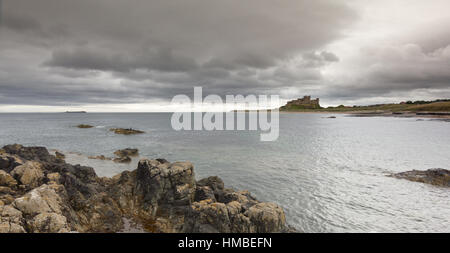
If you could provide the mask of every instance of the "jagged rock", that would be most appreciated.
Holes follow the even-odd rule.
[[[4,186],[0,186],[0,194],[13,194],[14,192],[11,188]]]
[[[136,188],[144,197],[146,204],[156,206],[160,203],[165,204],[172,204],[176,205],[185,204],[193,200],[194,196],[195,178],[194,179],[193,165],[188,162],[178,162],[170,164],[162,164],[155,160],[150,160],[144,159],[139,162],[136,177]]]
[[[450,187],[450,170],[442,169],[430,169],[426,171],[421,171],[415,170],[389,175],[396,178],[405,179],[416,182],[420,182],[435,185],[437,186]]]
[[[213,191],[224,190],[224,182],[219,177],[215,176],[211,176],[211,177],[206,178],[198,181],[197,184],[199,186],[209,186]]]
[[[155,159],[162,164],[167,163],[171,163],[165,159],[161,158],[157,158],[159,159]]]
[[[6,169],[10,167],[10,159],[8,157],[1,154],[0,155],[0,169]]]
[[[251,206],[247,211],[239,201],[233,201],[226,203],[215,202],[210,199],[194,202],[191,209],[193,210],[185,217],[186,223],[185,231],[202,233],[207,232],[244,233],[261,233],[280,232],[286,227],[284,211],[276,205],[271,203],[259,203]]]
[[[198,181],[197,184],[198,187],[204,187],[206,186],[210,188],[214,193],[215,199],[216,199],[220,202],[225,202],[223,201],[224,197],[224,194],[228,191],[232,191],[229,189],[225,189],[224,186],[224,182],[219,177],[215,176],[212,176]]]
[[[47,173],[47,178],[50,184],[59,184],[61,176],[59,173],[49,173],[48,175]]]
[[[8,188],[6,189],[9,189],[9,193],[1,193],[0,198],[0,200],[5,204],[3,205],[8,205],[12,203],[14,201],[14,197],[10,194],[12,193],[11,189]]]
[[[13,202],[13,206],[22,212],[25,216],[32,217],[42,213],[51,213],[62,214],[62,201],[61,197],[57,194],[55,190],[49,186],[44,184],[38,188],[34,189],[22,197],[18,198]]]
[[[35,147],[27,148],[20,145],[9,145],[1,155],[13,161],[15,165],[6,165],[19,182],[14,186],[9,177],[5,182],[12,186],[0,186],[0,232],[117,232],[123,229],[125,220],[132,220],[148,232],[279,232],[286,228],[284,214],[281,208],[273,204],[259,202],[246,191],[236,191],[225,188],[222,180],[217,177],[212,177],[196,182],[193,167],[190,162],[179,162],[171,163],[163,159],[152,160],[142,159],[135,171],[126,171],[111,178],[99,178],[93,168],[77,165],[70,165],[50,154],[45,148]],[[6,170],[1,173],[3,179],[7,178]]]
[[[251,196],[251,194],[247,191],[236,191],[238,192],[228,189],[226,189],[226,190],[222,192],[222,194],[218,196],[219,201],[225,203],[229,203],[235,201],[241,203],[242,207],[246,209],[250,207],[259,203],[255,198]]]
[[[202,200],[200,196],[195,196],[201,200],[193,203],[191,212],[186,217],[186,231],[199,232],[220,232],[243,233],[270,232],[280,232],[286,227],[284,211],[276,205],[271,203],[260,203],[247,191],[242,191],[236,192],[230,189],[224,189],[222,179],[215,177],[211,177],[206,179],[200,180],[197,184],[197,192],[201,192],[207,189],[211,186],[215,187],[214,195],[217,196],[217,203],[214,198],[206,197]],[[198,186],[200,185],[209,185],[207,186]]]
[[[56,151],[55,154],[56,158],[61,159],[65,159],[65,155],[63,153]]]
[[[49,233],[59,233],[70,232],[70,229],[67,223],[67,221],[66,217],[60,214],[54,213],[43,213],[36,215],[31,221],[29,225],[32,232]]]
[[[216,232],[235,233],[253,233],[258,231],[259,227],[259,219],[255,222],[251,220],[243,210],[241,203],[234,201],[227,203],[214,202],[209,199],[193,203],[191,212],[186,216],[186,231],[204,233]],[[271,232],[280,232],[277,230],[272,230],[266,229]]]
[[[139,162],[137,170],[130,172],[124,172],[113,178],[109,188],[109,193],[116,201],[119,205],[121,210],[128,216],[132,216],[143,223],[143,227],[149,231],[156,232],[175,232],[180,231],[183,224],[183,216],[194,197],[195,183],[192,163],[184,163],[162,164],[156,160],[143,159]]]
[[[8,173],[7,173],[4,171],[0,170],[0,186],[2,186],[13,187],[17,185],[17,181]]]
[[[16,167],[25,163],[25,161],[24,161],[15,155],[5,154],[0,154],[0,170],[2,170],[8,173]]]
[[[0,222],[0,233],[24,233],[26,232],[24,228],[21,226],[17,224],[9,222]]]
[[[230,226],[230,220],[228,214],[228,210],[226,204],[213,202],[213,201],[209,199],[198,202],[193,203],[191,212],[187,219],[186,231],[190,231],[202,233],[207,232],[221,232],[228,233],[232,232]]]
[[[24,222],[24,220],[21,212],[10,205],[6,205],[8,206],[0,206],[0,233],[24,233],[25,229],[23,228]]]
[[[88,232],[107,232],[107,233],[119,231],[123,226],[123,221],[122,217],[123,215],[116,202],[105,192],[101,192],[85,200],[84,205],[80,208],[75,210],[79,219],[80,226],[83,227],[77,231]]]
[[[3,148],[8,155],[14,155],[13,157],[17,160],[19,160],[14,162],[19,162],[19,164],[24,164],[19,161],[21,160],[16,158],[19,157],[23,160],[42,162],[60,162],[60,159],[58,159],[54,156],[50,155],[48,151],[45,147],[25,147],[19,144],[15,144],[11,145],[8,145],[3,147]]]
[[[246,216],[248,216],[255,227],[255,232],[259,233],[280,232],[284,228],[285,224],[285,215],[282,209],[277,205],[273,203],[259,203],[254,205],[246,212]]]
[[[216,201],[215,194],[214,196],[214,191],[208,186],[197,186],[196,188],[195,197],[194,201],[200,201],[210,199],[214,201]]]
[[[11,171],[11,175],[19,180],[21,184],[28,186],[29,188],[33,188],[37,187],[43,183],[44,175],[42,165],[41,163],[37,162],[29,161],[31,162],[26,162],[26,163],[17,167]]]
[[[62,168],[66,169],[68,173],[65,173],[65,175],[70,174],[74,175],[77,179],[86,184],[92,183],[96,183],[98,179],[94,169],[91,167],[76,165],[75,166],[69,165],[71,166],[64,167]]]
[[[25,230],[29,232],[46,232],[50,233],[63,232],[67,232],[71,231],[71,226],[69,223],[68,218],[72,222],[78,224],[73,226],[78,227],[82,232],[77,215],[73,211],[66,199],[67,196],[63,185],[48,185],[44,184],[39,187],[34,189],[23,196],[15,199],[11,205],[21,212],[26,222]]]

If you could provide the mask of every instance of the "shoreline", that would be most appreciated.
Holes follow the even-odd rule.
[[[275,203],[260,202],[247,191],[226,188],[222,180],[216,175],[196,181],[193,163],[187,162],[170,162],[164,159],[141,159],[135,170],[122,172],[110,177],[99,177],[92,167],[68,164],[62,157],[50,154],[45,147],[25,147],[18,144],[4,146],[0,151],[0,233],[40,233],[44,232],[55,233],[77,232],[86,233],[96,232],[100,233],[123,232],[127,230],[163,233],[261,233],[297,232],[286,223],[285,211]]]
[[[279,114],[332,114],[347,115],[355,117],[387,117],[410,118],[419,118],[442,119],[450,119],[450,112],[442,112],[441,116],[439,112],[423,112],[415,113],[403,112],[399,113],[387,112],[365,111],[350,111],[352,112],[339,111],[335,112],[331,111],[280,111]]]

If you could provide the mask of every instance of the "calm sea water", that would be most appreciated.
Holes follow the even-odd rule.
[[[129,165],[120,165],[109,162],[86,159],[90,155],[102,155],[111,156],[115,150],[130,147],[139,149],[142,157],[165,158],[172,161],[188,160],[194,162],[197,179],[214,175],[220,176],[228,187],[250,190],[259,200],[276,202],[285,209],[289,223],[301,231],[310,232],[450,232],[450,189],[443,188],[386,177],[389,173],[434,168],[450,168],[450,122],[428,120],[420,121],[413,118],[363,118],[339,116],[335,119],[328,119],[322,114],[280,114],[280,138],[274,142],[259,142],[259,132],[249,131],[173,131],[170,126],[170,113],[127,114],[62,114],[0,114],[0,145],[16,143],[27,145],[37,145],[72,153],[67,157],[69,162],[93,166],[100,176],[111,176],[123,170],[136,169],[136,161]],[[146,131],[146,134],[133,136],[119,136],[107,130],[112,127],[131,127]],[[92,129],[80,129],[73,127],[81,123],[97,126]]]

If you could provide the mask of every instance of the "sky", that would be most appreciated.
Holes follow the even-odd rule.
[[[430,100],[450,97],[450,1],[446,0],[314,0],[169,0],[0,0],[0,112],[53,112],[71,110],[82,110],[103,112],[152,111],[173,111],[178,105],[170,105],[171,98],[179,94],[193,95],[195,85],[203,88],[203,94],[232,95],[279,95],[283,102],[307,95],[321,98],[321,106],[344,105],[362,105],[417,100]]]

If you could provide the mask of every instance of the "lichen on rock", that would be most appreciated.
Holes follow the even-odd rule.
[[[25,185],[30,188],[34,188],[39,186],[43,182],[44,176],[42,165],[41,163],[33,161],[29,161],[22,165],[18,166],[11,171],[10,174],[24,185]]]

